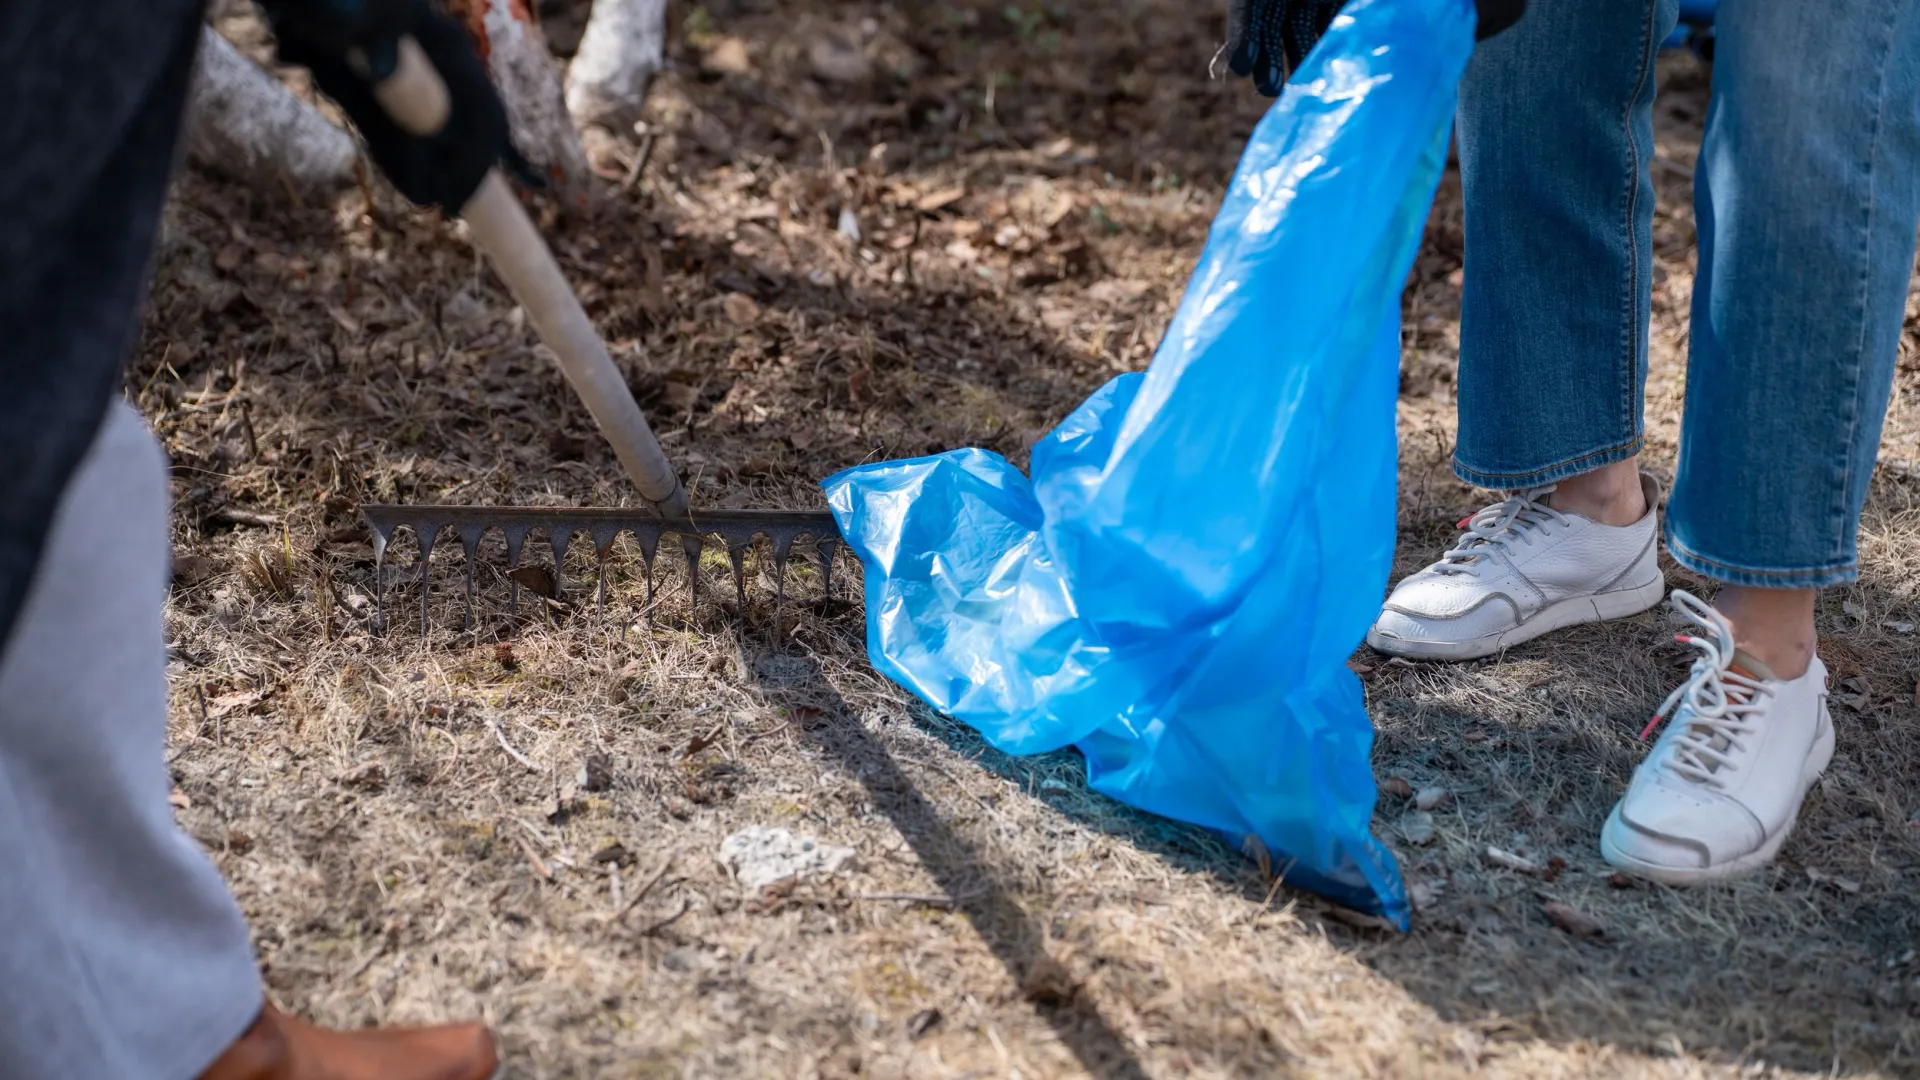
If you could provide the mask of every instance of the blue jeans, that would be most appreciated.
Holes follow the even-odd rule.
[[[1920,0],[1721,0],[1711,102],[1694,183],[1699,252],[1679,464],[1665,524],[1669,552],[1681,565],[1723,582],[1782,589],[1844,584],[1856,576],[1856,537],[1895,368],[1920,213]],[[1654,58],[1677,19],[1675,0],[1535,0],[1517,27],[1481,45],[1461,86],[1458,141],[1465,198],[1466,255],[1459,382],[1458,475],[1499,491],[1540,486],[1631,457],[1640,450],[1650,308]]]

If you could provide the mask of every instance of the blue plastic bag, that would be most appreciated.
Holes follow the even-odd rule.
[[[1473,0],[1353,0],[1303,65],[1249,143],[1182,303],[1147,373],[1120,376],[1099,390],[1031,451],[1031,481],[999,456],[976,449],[858,467],[823,482],[842,533],[864,563],[870,657],[877,669],[1010,754],[1079,747],[1093,788],[1146,810],[1261,842],[1287,881],[1408,925],[1406,896],[1391,854],[1370,835],[1372,727],[1347,660],[1379,608],[1391,562],[1395,528],[1399,298],[1446,155],[1457,82],[1472,47]]]

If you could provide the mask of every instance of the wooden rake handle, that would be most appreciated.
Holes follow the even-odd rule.
[[[644,498],[669,520],[686,520],[689,500],[679,478],[551,252],[497,168],[490,171],[460,213],[471,234],[523,308]],[[451,106],[447,89],[424,51],[411,37],[401,39],[395,72],[374,86],[375,99],[398,125],[416,135],[431,135],[445,124]]]

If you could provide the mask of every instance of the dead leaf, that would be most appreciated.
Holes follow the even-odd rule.
[[[218,572],[214,561],[204,556],[188,554],[183,555],[175,553],[172,563],[172,581],[175,586],[191,588],[198,585],[212,577]]]
[[[748,75],[752,69],[751,59],[745,43],[741,38],[729,35],[717,39],[702,57],[700,65],[703,71],[715,75]]]
[[[1916,628],[1916,624],[1910,621],[1894,620],[1884,620],[1881,626],[1895,633],[1904,635],[1913,633]]]
[[[1805,872],[1809,880],[1816,884],[1825,884],[1847,894],[1858,894],[1861,890],[1860,883],[1851,879],[1832,874],[1814,867],[1808,867]]]
[[[524,566],[509,570],[507,576],[512,580],[536,595],[549,599],[557,599],[558,591],[554,576],[547,568],[535,566]]]
[[[603,792],[611,789],[613,783],[612,760],[605,754],[592,754],[587,756],[581,765],[577,779],[577,783],[580,789],[592,793]]]
[[[1360,663],[1350,659],[1346,662],[1348,668],[1357,676],[1364,677],[1371,674],[1375,669],[1373,666]]]
[[[244,261],[246,254],[246,248],[237,243],[231,243],[222,247],[214,259],[215,266],[224,273],[230,273],[237,269]]]
[[[1495,866],[1526,874],[1538,874],[1541,870],[1537,864],[1521,855],[1495,847],[1488,846],[1483,853],[1484,861]]]
[[[1424,846],[1432,842],[1436,835],[1433,815],[1423,811],[1413,811],[1399,820],[1398,827],[1401,837],[1408,843],[1415,846]]]
[[[236,713],[249,713],[273,692],[264,688],[252,690],[231,692],[217,696],[207,702],[207,718],[212,719],[220,719]]]
[[[1617,889],[1632,889],[1638,887],[1638,881],[1631,876],[1620,872],[1614,872],[1609,875],[1606,880],[1609,887]]]
[[[1604,938],[1607,933],[1607,927],[1603,922],[1562,902],[1548,901],[1542,905],[1542,913],[1558,928],[1577,937],[1590,940]]]
[[[933,213],[958,203],[967,195],[964,187],[955,186],[937,190],[921,196],[915,204],[917,210],[927,213]]]
[[[1264,842],[1256,835],[1248,834],[1243,841],[1243,853],[1253,859],[1257,865],[1262,881],[1273,881],[1273,864],[1271,854]]]
[[[344,786],[358,788],[365,790],[376,790],[383,787],[386,779],[383,765],[377,761],[362,764],[339,775],[335,781]]]
[[[1384,917],[1364,913],[1338,906],[1328,908],[1328,915],[1336,921],[1360,929],[1397,932],[1398,926]]]
[[[1409,782],[1402,777],[1392,776],[1380,781],[1379,788],[1382,794],[1389,795],[1403,799],[1412,797],[1413,790]]]
[[[329,531],[323,539],[327,544],[362,544],[370,541],[370,534],[365,525],[347,525]]]
[[[722,309],[728,320],[734,324],[743,326],[750,325],[758,320],[760,313],[760,305],[752,298],[740,293],[729,293],[722,299]]]
[[[518,663],[513,651],[511,643],[502,641],[496,644],[494,648],[494,659],[505,671],[513,672],[518,670]]]
[[[349,333],[357,334],[361,331],[362,327],[359,321],[346,311],[344,307],[337,304],[328,304],[327,309],[328,313],[341,328]]]
[[[1452,794],[1447,788],[1437,785],[1431,785],[1421,789],[1414,795],[1414,802],[1416,809],[1423,811],[1430,811],[1439,807],[1449,801]]]
[[[1069,971],[1061,962],[1046,954],[1041,954],[1022,980],[1022,992],[1026,1000],[1035,1004],[1050,1006],[1065,1004],[1073,1000],[1079,989],[1077,982]]]
[[[612,864],[623,867],[633,865],[638,859],[622,844],[614,841],[593,854],[590,860],[596,864]]]
[[[715,744],[724,730],[724,725],[718,725],[710,731],[691,740],[681,755],[682,758],[690,758]]]
[[[674,381],[667,381],[661,385],[661,395],[663,400],[670,409],[681,412],[692,410],[698,403],[700,395],[699,387],[692,384]]]
[[[937,1008],[927,1008],[916,1013],[906,1022],[906,1035],[910,1040],[917,1041],[939,1024],[943,1018],[942,1012]]]
[[[189,809],[193,805],[190,797],[185,793],[176,787],[169,793],[168,802],[171,807],[177,810]]]
[[[872,75],[872,62],[859,48],[835,36],[824,35],[813,39],[808,48],[808,59],[813,75],[822,81],[846,84],[865,82]]]

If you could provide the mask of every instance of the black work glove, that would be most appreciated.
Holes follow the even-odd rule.
[[[1253,78],[1257,91],[1271,98],[1278,95],[1287,77],[1297,68],[1343,6],[1344,0],[1228,0],[1228,38],[1225,50],[1230,70],[1236,75]],[[1475,40],[1482,40],[1512,26],[1525,11],[1526,0],[1475,0],[1478,17]]]
[[[309,68],[318,87],[338,104],[358,128],[375,163],[400,192],[415,204],[436,206],[456,216],[492,167],[502,163],[531,185],[539,182],[512,145],[506,112],[466,29],[424,0],[258,0],[275,30],[280,60]],[[373,96],[373,84],[394,71],[401,37],[414,37],[448,89],[450,111],[444,128],[431,136],[413,136],[390,119]],[[356,66],[348,57],[355,52],[364,62]]]

